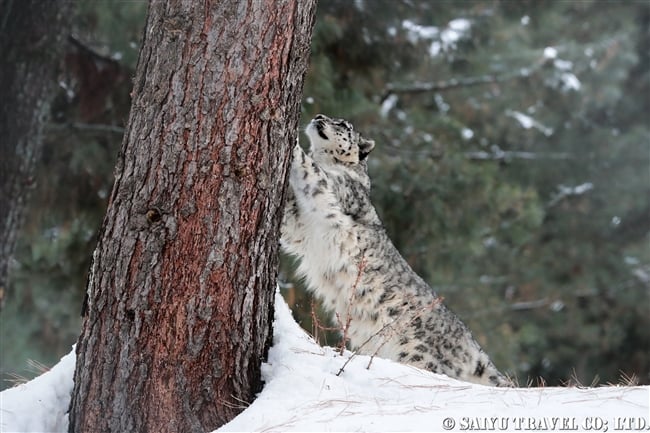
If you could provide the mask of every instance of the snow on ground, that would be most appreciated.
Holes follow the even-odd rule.
[[[0,392],[0,432],[67,432],[68,426],[68,418],[67,414],[73,383],[73,377],[75,365],[75,354],[73,349],[69,354],[65,355],[55,366],[45,373],[24,384]]]
[[[554,388],[504,389],[468,384],[382,359],[374,358],[369,369],[370,357],[354,356],[337,377],[339,371],[352,354],[348,352],[342,357],[333,349],[319,347],[295,322],[287,305],[278,293],[276,300],[274,342],[262,371],[266,384],[256,400],[240,415],[216,431],[417,431],[506,430],[510,431],[611,430],[650,430],[650,387]],[[67,432],[67,411],[75,361],[73,351],[48,372],[27,383],[0,393],[0,431]]]
[[[259,396],[243,413],[217,431],[393,431],[492,430],[604,430],[606,422],[610,431],[630,419],[637,423],[645,422],[650,430],[650,387],[557,388],[501,389],[465,383],[408,366],[376,358],[367,370],[370,358],[366,356],[355,356],[337,377],[339,371],[351,353],[340,356],[333,348],[321,348],[294,321],[284,300],[278,294],[273,347],[262,371],[266,384]]]

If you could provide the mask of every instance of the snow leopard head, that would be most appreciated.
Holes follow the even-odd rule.
[[[345,163],[353,165],[358,164],[364,161],[375,145],[374,141],[366,139],[359,133],[355,131],[352,125],[347,121],[343,119],[334,119],[318,113],[306,128],[306,133],[310,139],[311,147],[311,151],[314,159],[320,162],[328,161],[333,162]]]

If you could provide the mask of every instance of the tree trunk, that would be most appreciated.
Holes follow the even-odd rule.
[[[306,68],[315,9],[313,0],[219,1],[172,0],[151,2],[134,85],[132,109],[116,170],[116,179],[90,270],[82,331],[77,347],[77,360],[70,412],[70,431],[117,432],[153,431],[166,432],[210,431],[233,418],[260,390],[260,365],[270,343],[273,295],[276,284],[279,229],[290,150],[296,139],[303,80]]]
[[[49,116],[49,104],[55,93],[57,71],[63,49],[62,40],[66,32],[70,9],[70,2],[28,0],[20,1],[0,0],[0,51],[2,58],[0,65],[0,80],[2,99],[0,106],[0,297],[0,309],[7,291],[9,261],[15,249],[17,231],[20,227],[30,187],[34,184],[34,168],[41,151],[43,127]]]

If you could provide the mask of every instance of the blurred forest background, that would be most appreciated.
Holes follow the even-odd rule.
[[[646,1],[469,0],[320,0],[302,111],[304,125],[316,112],[345,118],[378,144],[369,161],[375,205],[397,247],[415,269],[465,321],[501,369],[519,378],[520,384],[592,384],[650,382],[650,4]],[[146,13],[146,1],[78,1],[65,51],[59,85],[30,202],[11,269],[11,285],[0,319],[0,366],[4,390],[18,376],[33,377],[41,364],[53,365],[77,339],[86,273],[112,185],[112,173],[130,106],[129,94]],[[312,300],[293,279],[293,261],[284,256],[280,273],[282,290],[302,325],[310,332]]]

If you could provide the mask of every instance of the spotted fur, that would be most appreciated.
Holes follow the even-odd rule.
[[[305,277],[309,288],[323,300],[325,308],[343,318],[351,317],[348,333],[351,346],[366,354],[374,354],[470,382],[507,387],[511,383],[499,372],[459,318],[447,309],[431,288],[413,271],[390,241],[370,200],[370,180],[367,174],[366,158],[376,143],[361,136],[348,121],[317,115],[305,130],[311,143],[309,156],[297,144],[294,149],[290,178],[291,190],[283,221],[282,234],[283,249],[301,259],[298,272]]]

